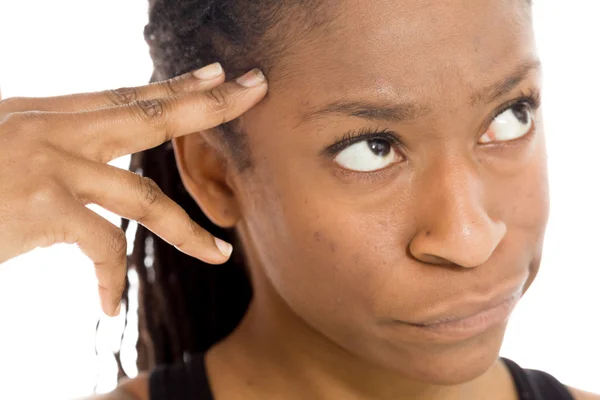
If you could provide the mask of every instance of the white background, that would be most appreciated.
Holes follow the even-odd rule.
[[[545,0],[536,2],[535,11],[539,47],[544,65],[544,107],[549,156],[552,205],[541,272],[513,314],[501,353],[526,367],[545,370],[569,385],[600,393],[600,263],[599,259],[600,221],[599,166],[600,130],[598,120],[600,25],[597,20],[600,3],[589,0]],[[116,366],[109,356],[118,343],[124,317],[104,320],[99,338],[95,340],[96,321],[100,316],[92,264],[74,245],[57,245],[51,248],[35,250],[0,266],[0,399],[65,399],[90,394],[97,383],[100,393],[114,388]],[[4,96],[47,96],[143,84],[148,81],[152,68],[142,33],[146,20],[146,0],[53,0],[0,0],[0,85]],[[133,352],[126,353],[128,373],[135,374]],[[90,206],[116,224],[118,216]],[[129,157],[122,157],[111,164],[125,168]],[[132,348],[135,332],[126,335],[126,346]]]

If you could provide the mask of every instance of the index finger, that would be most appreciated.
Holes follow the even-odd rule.
[[[8,102],[0,103],[0,118],[9,113],[28,111],[61,112],[80,112],[110,107],[120,106],[138,100],[144,100],[163,97],[171,97],[187,91],[204,90],[222,83],[225,77],[224,71],[219,63],[214,63],[197,70],[169,79],[141,86],[125,87],[97,92],[72,94],[49,97],[23,97],[13,98]]]
[[[259,102],[267,93],[267,82],[261,71],[255,68],[238,79],[223,84],[205,91],[188,92],[174,97],[137,101],[123,106],[71,114],[54,114],[53,118],[63,115],[70,115],[68,126],[77,128],[77,135],[68,135],[69,148],[79,148],[78,152],[94,160],[107,162],[119,157],[152,148],[176,137],[206,130],[235,119]]]

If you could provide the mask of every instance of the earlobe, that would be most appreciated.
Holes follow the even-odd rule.
[[[185,188],[208,218],[216,225],[223,228],[232,228],[240,218],[240,211],[235,194],[228,182],[227,176],[231,167],[218,143],[214,143],[209,139],[210,132],[202,132],[176,138],[172,140],[178,170]]]

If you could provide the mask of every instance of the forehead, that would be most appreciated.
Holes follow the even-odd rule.
[[[526,0],[345,0],[337,1],[326,29],[318,29],[313,37],[302,38],[291,45],[289,55],[284,58],[285,82],[275,82],[269,91],[275,96],[284,92],[292,92],[306,105],[341,97],[375,96],[393,101],[411,101],[433,99],[437,101],[464,93],[465,99],[469,93],[501,79],[523,61],[537,58],[531,23],[530,6]]]

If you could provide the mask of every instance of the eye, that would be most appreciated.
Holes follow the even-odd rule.
[[[363,140],[349,146],[343,150],[335,157],[334,161],[344,168],[355,171],[364,172],[370,172],[382,169],[395,162],[400,158],[391,143],[385,139],[377,138]]]
[[[531,106],[525,102],[521,102],[512,106],[494,118],[487,131],[480,139],[480,143],[488,143],[498,141],[508,141],[520,138],[529,132],[533,124],[533,112]]]

